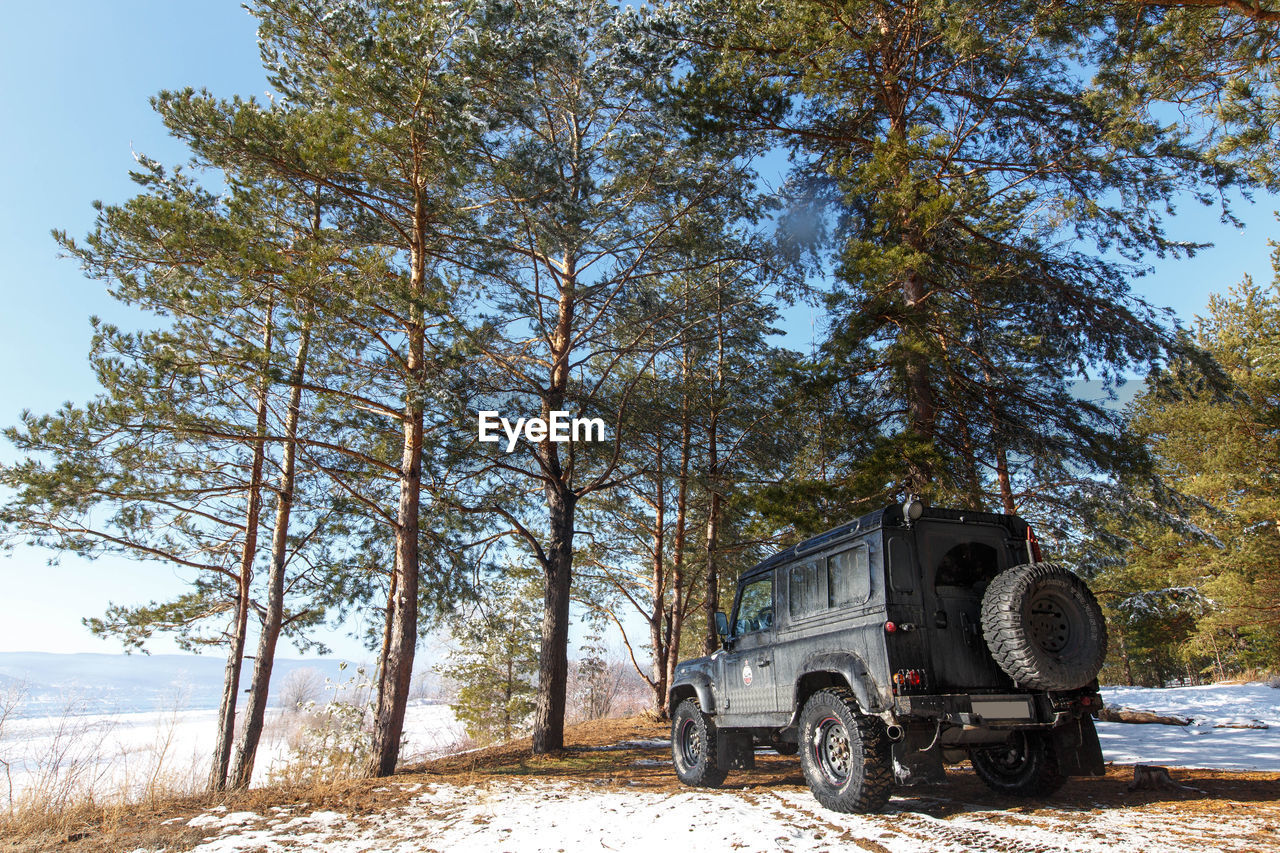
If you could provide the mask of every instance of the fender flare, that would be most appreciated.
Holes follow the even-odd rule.
[[[847,682],[864,714],[878,713],[884,710],[879,692],[867,666],[857,655],[849,652],[825,652],[812,655],[805,660],[800,668],[800,674],[792,685],[792,725],[797,723],[802,709],[798,701],[801,681],[809,675],[822,672],[838,674]]]
[[[678,692],[683,692],[681,688],[692,688],[704,713],[711,714],[716,713],[715,697],[712,688],[710,677],[703,673],[693,673],[672,686],[668,693],[668,706],[673,711],[676,704],[675,697]]]

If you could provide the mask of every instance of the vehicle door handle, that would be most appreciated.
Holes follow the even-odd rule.
[[[771,660],[766,658],[757,660],[757,665],[762,667],[766,667],[771,664]]]

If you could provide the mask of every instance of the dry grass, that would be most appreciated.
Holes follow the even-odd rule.
[[[121,830],[133,835],[139,825],[152,826],[154,831],[142,833],[131,849],[149,844],[151,836],[166,838],[176,832],[178,845],[188,834],[199,840],[199,831],[156,829],[173,808],[218,806],[227,801],[202,795],[207,783],[205,756],[177,756],[183,699],[176,695],[162,713],[150,742],[114,738],[115,722],[82,698],[67,699],[58,714],[39,718],[38,727],[19,719],[28,691],[19,683],[0,693],[0,849],[47,849],[89,838],[115,837]],[[288,745],[288,759],[262,767],[277,792],[327,798],[331,790],[342,790],[341,782],[363,772],[368,739],[363,706],[341,701],[319,706],[309,701],[305,709],[269,716],[260,744],[259,762],[265,762],[274,745]],[[363,699],[358,691],[340,695]]]
[[[1236,685],[1257,682],[1264,682],[1274,686],[1280,682],[1280,675],[1273,670],[1251,668],[1242,671],[1215,683]]]
[[[84,839],[130,837],[132,849],[148,846],[158,838],[173,850],[201,838],[200,831],[182,826],[164,827],[164,821],[176,813],[219,805],[226,800],[202,794],[207,783],[203,761],[176,754],[183,698],[175,695],[161,715],[150,741],[128,745],[113,741],[115,725],[107,714],[91,713],[91,704],[80,698],[70,698],[36,730],[18,718],[28,691],[19,683],[0,693],[0,851],[61,849]],[[264,747],[276,739],[290,741],[314,721],[310,716],[297,714],[275,719],[264,734]],[[329,786],[319,784],[282,789],[324,795]],[[84,849],[115,849],[119,844],[100,848],[91,844]]]
[[[177,699],[162,717],[151,743],[140,746],[111,748],[108,744],[114,725],[100,715],[90,715],[88,702],[79,698],[66,699],[50,727],[40,732],[40,749],[33,749],[5,727],[14,729],[26,689],[19,684],[0,696],[0,769],[4,774],[4,786],[0,793],[0,839],[76,836],[84,825],[108,826],[127,819],[130,812],[187,796],[201,784],[193,769],[174,769],[173,753],[181,704]]]

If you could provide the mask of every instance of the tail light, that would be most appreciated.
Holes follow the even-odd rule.
[[[923,692],[927,685],[927,681],[923,669],[901,669],[894,672],[893,677],[894,690],[895,694],[915,693]]]

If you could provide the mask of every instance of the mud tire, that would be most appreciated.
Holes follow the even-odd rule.
[[[1107,651],[1105,620],[1101,608],[1083,580],[1064,567],[1050,563],[1031,563],[1013,567],[999,574],[989,585],[982,599],[981,620],[985,640],[994,660],[1018,685],[1043,690],[1071,690],[1090,684],[1101,670]]]
[[[696,787],[717,787],[722,784],[728,773],[717,765],[717,731],[714,721],[702,711],[696,698],[690,697],[681,701],[673,715],[671,737],[673,762],[677,776],[682,783]]]
[[[1013,732],[1008,743],[984,748],[971,747],[970,756],[975,772],[984,783],[995,792],[1013,797],[1044,798],[1061,789],[1067,777],[1060,772],[1056,754],[1052,740],[1046,733],[1034,732]]]
[[[800,718],[800,757],[805,779],[818,802],[834,812],[877,812],[886,805],[892,792],[893,776],[890,747],[882,720],[862,714],[853,695],[846,687],[830,687],[817,692],[806,702]]]

